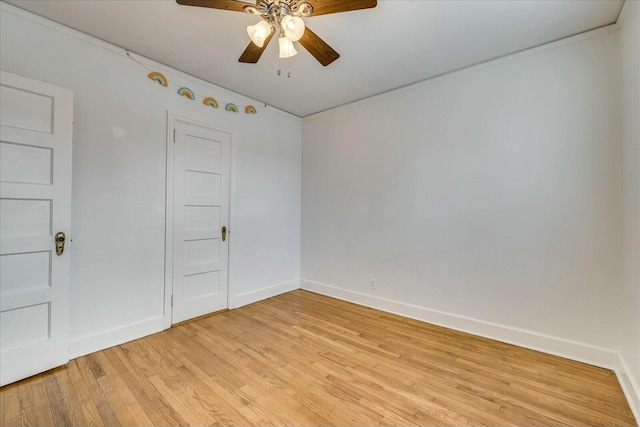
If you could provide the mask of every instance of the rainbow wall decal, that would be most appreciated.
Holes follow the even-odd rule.
[[[210,106],[214,108],[219,108],[219,105],[216,99],[212,97],[207,97],[203,100],[203,104],[206,105]]]
[[[166,87],[168,86],[168,82],[166,78],[162,73],[156,72],[155,71],[148,74],[148,77],[153,80],[157,82],[163,86]]]
[[[237,112],[239,111],[237,106],[236,105],[232,103],[228,103],[227,105],[226,103],[225,110],[228,111],[233,112]]]
[[[194,94],[189,88],[185,87],[182,87],[178,89],[177,93],[190,99],[190,100],[194,100],[195,99],[195,95]]]
[[[256,108],[252,105],[249,105],[245,107],[245,113],[248,114],[257,114],[257,112]]]

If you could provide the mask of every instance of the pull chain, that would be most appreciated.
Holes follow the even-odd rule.
[[[290,64],[289,58],[287,58],[287,63],[286,61],[287,69],[287,78],[289,78],[291,77],[291,73]],[[277,74],[279,76],[281,76],[282,72],[282,68],[281,59],[278,59],[278,63]]]

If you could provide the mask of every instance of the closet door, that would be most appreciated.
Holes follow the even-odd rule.
[[[231,134],[214,129],[176,121],[174,125],[174,175],[173,271],[172,323],[177,323],[227,308],[229,235],[228,231]]]

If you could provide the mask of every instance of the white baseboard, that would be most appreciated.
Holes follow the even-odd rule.
[[[71,359],[95,352],[149,335],[159,332],[165,329],[164,324],[164,316],[160,316],[121,327],[105,331],[94,335],[72,339],[70,342],[69,354]]]
[[[624,358],[619,353],[618,358],[618,365],[616,369],[616,375],[635,418],[637,423],[640,423],[640,386],[630,374],[630,369]]]
[[[69,352],[71,360],[75,358],[111,347],[149,335],[159,332],[166,329],[164,315],[139,322],[93,335],[89,336],[71,339]],[[299,280],[291,281],[271,286],[254,291],[243,293],[229,299],[229,309],[236,308],[279,295],[299,288],[300,284]]]
[[[618,366],[617,352],[609,349],[584,343],[547,335],[527,330],[494,323],[431,309],[424,307],[383,298],[352,291],[317,282],[302,279],[299,285],[302,289],[391,313],[460,331],[539,351],[613,370]]]
[[[237,308],[259,301],[301,288],[300,287],[300,280],[294,280],[292,281],[286,282],[274,285],[250,292],[239,294],[229,299],[229,308],[232,309]]]

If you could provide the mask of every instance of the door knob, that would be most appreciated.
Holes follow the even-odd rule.
[[[226,241],[227,230],[226,226],[223,226],[221,232],[222,237],[222,241]]]
[[[55,239],[56,253],[59,257],[63,254],[65,242],[65,233],[61,232],[59,232],[55,234]]]

